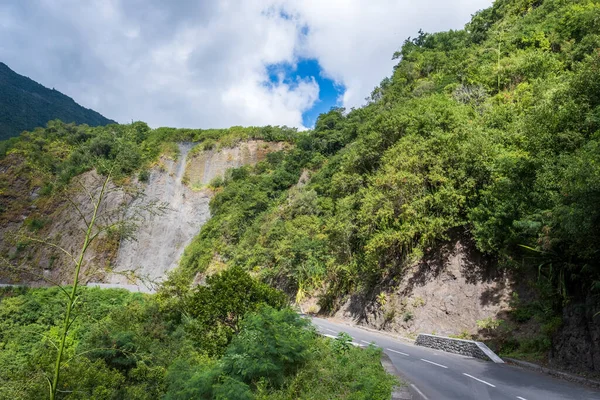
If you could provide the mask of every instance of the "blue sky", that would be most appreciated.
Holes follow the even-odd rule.
[[[19,73],[68,95],[80,104],[119,122],[143,120],[153,127],[222,128],[239,125],[246,126],[285,125],[302,129],[313,127],[317,116],[335,106],[360,107],[374,87],[393,72],[392,56],[409,36],[415,37],[420,28],[427,32],[462,28],[476,10],[491,6],[492,0],[339,0],[181,0],[168,2],[163,0],[113,0],[109,1],[47,0],[42,1],[0,0],[0,60]],[[336,84],[326,77],[335,77]]]
[[[327,112],[333,107],[341,105],[340,100],[345,90],[344,86],[340,84],[336,84],[333,80],[326,77],[317,59],[300,59],[295,66],[289,63],[275,64],[267,66],[271,85],[279,83],[282,75],[284,76],[282,82],[294,86],[297,84],[298,80],[310,79],[314,79],[319,87],[319,94],[318,99],[309,110],[302,112],[302,122],[305,127],[309,128],[313,128],[319,114]]]

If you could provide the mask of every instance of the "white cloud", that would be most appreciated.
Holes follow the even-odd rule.
[[[383,78],[391,74],[394,63],[391,59],[393,54],[408,36],[416,36],[419,29],[430,32],[462,28],[476,11],[491,5],[492,0],[330,0],[287,0],[282,3],[282,7],[295,15],[299,15],[300,23],[309,27],[308,37],[302,45],[301,54],[318,59],[327,74],[347,88],[343,98],[343,105],[347,107],[358,106],[364,104],[364,99]]]
[[[300,57],[316,58],[324,69],[323,73],[348,89],[342,99],[345,106],[358,106],[380,80],[391,73],[391,56],[407,36],[415,34],[419,28],[432,31],[460,28],[477,9],[488,6],[492,0],[422,0],[418,2],[403,0],[229,0],[165,2],[161,0],[15,0],[10,4],[0,5],[0,58],[16,71],[71,96],[78,102],[120,122],[141,119],[153,126],[222,127],[234,125],[286,124],[301,127],[303,112],[310,108],[318,98],[318,86],[314,79],[270,82],[266,67],[270,64],[293,63]],[[304,28],[309,29],[306,37],[301,33]]]

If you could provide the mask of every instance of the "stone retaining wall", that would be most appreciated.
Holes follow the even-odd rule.
[[[477,358],[498,363],[503,363],[504,361],[499,357],[484,344],[480,342],[469,340],[458,339],[440,336],[425,334],[419,334],[415,342],[416,345],[427,347],[449,352]]]

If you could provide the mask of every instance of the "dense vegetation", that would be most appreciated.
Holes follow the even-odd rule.
[[[546,335],[527,344],[511,343],[513,351],[547,351],[552,334],[560,328],[562,307],[572,302],[600,302],[600,2],[596,0],[497,0],[492,7],[475,14],[464,30],[431,34],[422,32],[402,45],[392,76],[383,80],[364,107],[352,110],[334,109],[318,118],[314,131],[298,133],[288,128],[233,128],[229,130],[150,129],[142,123],[94,128],[51,122],[45,127],[0,145],[1,162],[20,163],[45,196],[100,160],[120,160],[116,176],[124,179],[151,166],[161,153],[176,157],[175,141],[203,141],[206,147],[248,138],[291,141],[294,146],[287,152],[273,153],[256,166],[239,168],[211,184],[216,194],[211,204],[212,217],[186,251],[179,267],[156,297],[82,289],[81,315],[70,335],[69,354],[82,354],[65,364],[65,398],[156,397],[163,394],[168,398],[329,398],[339,396],[372,398],[390,387],[377,364],[374,348],[362,353],[336,341],[333,346],[314,336],[304,322],[284,307],[282,295],[248,277],[245,270],[300,301],[308,295],[319,295],[322,309],[334,311],[348,294],[371,294],[380,285],[402,275],[405,268],[457,232],[471,238],[478,248],[519,278],[531,279],[535,301],[515,299],[514,319],[522,323],[537,317]],[[58,292],[35,290],[19,295],[11,292],[0,304],[2,375],[1,394],[9,399],[43,394],[43,374],[51,360],[49,339],[57,335]],[[207,279],[208,285],[190,290],[190,281],[199,272],[228,271]],[[11,199],[9,174],[0,181],[0,200]],[[256,338],[276,338],[282,342],[261,341]],[[95,388],[92,381],[106,382]]]
[[[284,127],[234,127],[227,129],[185,129],[165,128],[151,129],[144,122],[136,122],[125,125],[111,125],[104,127],[91,127],[84,125],[66,124],[58,120],[47,122],[45,127],[36,129],[31,132],[23,132],[19,137],[0,142],[0,157],[5,159],[8,154],[23,158],[27,167],[46,178],[47,183],[62,184],[68,183],[72,177],[90,169],[103,160],[109,162],[118,160],[119,170],[114,172],[118,177],[125,177],[149,167],[162,155],[176,158],[178,150],[175,143],[185,141],[204,143],[204,147],[213,147],[217,142],[222,146],[230,146],[242,140],[259,139],[270,141],[286,141],[294,137],[296,129]]]
[[[343,338],[333,341],[319,337],[307,321],[284,305],[287,301],[282,293],[254,280],[238,268],[213,276],[208,285],[196,288],[188,298],[167,298],[118,290],[80,289],[76,308],[77,316],[69,332],[58,398],[69,399],[309,399],[336,398],[359,399],[388,399],[394,381],[384,372],[379,362],[380,350],[373,348],[362,350],[349,345]],[[47,397],[46,377],[50,376],[59,332],[58,325],[64,311],[64,296],[58,288],[46,289],[3,289],[0,299],[0,399],[39,399]]]
[[[297,136],[294,149],[286,155],[274,154],[259,166],[234,170],[210,205],[213,217],[186,251],[180,270],[171,280],[184,279],[221,263],[259,273],[264,280],[302,299],[308,293],[320,293],[321,306],[333,310],[347,293],[368,293],[387,279],[401,275],[404,268],[457,230],[471,237],[479,249],[499,260],[498,268],[507,268],[524,277],[534,278],[539,304],[518,315],[522,321],[539,312],[549,338],[560,325],[560,310],[571,301],[597,301],[600,294],[600,34],[600,2],[589,0],[497,0],[491,8],[476,13],[464,30],[428,34],[420,31],[416,38],[407,40],[394,57],[399,60],[392,74],[374,90],[366,107],[350,110],[334,109],[318,118],[314,131]],[[311,176],[308,184],[295,186],[303,170]]]
[[[159,295],[134,294],[123,291],[76,288],[71,298],[69,287],[45,289],[3,289],[0,300],[0,399],[46,398],[56,370],[57,350],[66,343],[59,362],[56,398],[75,399],[255,399],[319,399],[323,398],[388,399],[394,380],[381,368],[379,348],[361,350],[350,345],[346,336],[334,341],[321,338],[308,321],[286,306],[290,301],[284,294],[256,280],[239,268],[232,268],[206,279],[206,284],[190,290],[189,282],[163,289]],[[141,180],[159,156],[178,157],[176,142],[189,141],[201,143],[200,148],[232,145],[241,140],[256,138],[273,141],[292,140],[297,131],[284,127],[240,128],[214,130],[150,129],[143,123],[92,128],[52,120],[47,126],[2,143],[2,197],[4,207],[0,211],[0,218],[12,222],[20,219],[25,209],[35,209],[37,217],[25,219],[24,228],[35,231],[44,224],[43,209],[49,209],[75,176],[94,167],[101,174],[111,171],[114,183],[126,184],[135,173]],[[71,317],[65,317],[65,300],[73,305]],[[9,254],[1,254],[3,263],[15,261]],[[38,190],[39,195],[33,198],[28,193]]]
[[[45,126],[48,121],[58,119],[67,122],[71,122],[93,126],[112,124],[116,123],[93,110],[82,107],[69,97],[53,89],[49,89],[26,77],[20,75],[11,70],[6,64],[0,62],[0,141],[19,135],[22,131],[31,130],[40,126]]]

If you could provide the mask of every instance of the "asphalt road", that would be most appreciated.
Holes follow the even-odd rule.
[[[390,358],[397,369],[406,379],[420,400],[536,400],[600,400],[600,391],[565,381],[540,373],[505,364],[498,364],[477,359],[413,345],[386,335],[318,318],[311,319],[321,333],[334,336],[343,331],[351,335],[356,343],[367,345],[372,342],[383,350]]]

